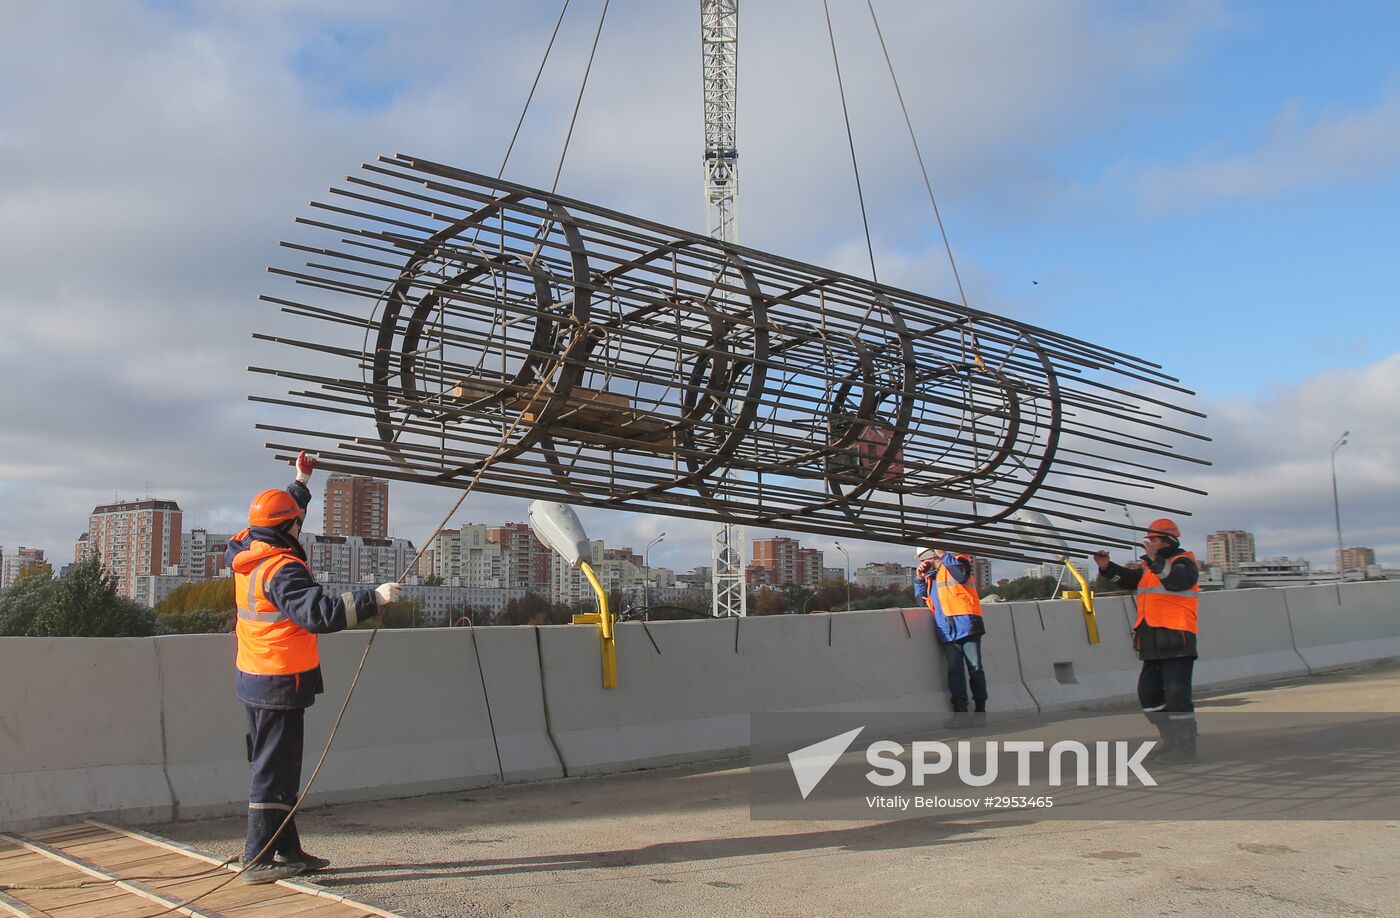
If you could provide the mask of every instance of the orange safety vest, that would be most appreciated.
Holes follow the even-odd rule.
[[[943,565],[939,563],[935,579],[939,605],[944,616],[971,615],[983,615],[974,577],[970,575],[966,583],[960,583],[951,576]],[[966,555],[954,555],[967,565],[969,572],[972,572],[972,559]],[[931,611],[934,607],[931,595],[926,598]]]
[[[1197,633],[1199,582],[1186,591],[1168,591],[1163,587],[1160,579],[1145,563],[1142,568],[1142,575],[1136,592],[1138,612],[1135,628],[1145,624],[1154,627]],[[1193,565],[1197,563],[1193,553],[1185,552],[1169,559],[1173,563],[1180,557],[1187,558]]]
[[[271,551],[247,573],[235,573],[235,595],[238,612],[236,629],[238,646],[236,665],[241,672],[258,675],[288,675],[306,672],[319,666],[317,635],[304,629],[274,605],[265,593],[266,586],[277,571],[288,564],[306,564],[289,549]]]

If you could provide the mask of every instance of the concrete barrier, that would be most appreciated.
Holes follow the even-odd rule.
[[[946,675],[927,609],[620,625],[618,631],[620,686],[603,691],[596,628],[566,626],[381,632],[311,800],[315,802],[378,798],[719,758],[746,751],[750,713],[757,711],[877,711],[907,714],[910,728],[941,723],[947,710]],[[234,640],[227,634],[141,639],[0,638],[0,666],[6,690],[0,700],[0,827],[22,829],[97,814],[140,821],[240,812],[246,801],[245,719],[233,687]],[[1219,688],[1400,657],[1400,582],[1345,584],[1339,606],[1334,587],[1233,591],[1202,596],[1198,687]],[[1077,602],[988,604],[986,651],[992,712],[1080,707],[1133,700],[1138,665],[1130,644],[1131,598],[1099,598],[1101,645],[1088,645]],[[315,763],[370,634],[355,632],[321,639],[326,692],[307,714],[307,772]]]
[[[171,816],[171,798],[163,768],[160,675],[151,639],[0,638],[0,672],[4,676],[0,697],[0,826],[18,830],[53,822],[54,817],[110,814],[135,820],[156,820]]]
[[[1101,643],[1089,644],[1081,604],[1078,600],[1055,600],[1007,603],[1015,629],[1022,679],[1043,712],[1135,701],[1139,664],[1132,646],[1130,606],[1128,597],[1101,597],[1095,602]]]
[[[500,774],[470,633],[455,629],[425,633],[381,631],[308,804],[382,796],[385,785],[405,794],[469,788],[499,781]],[[166,730],[166,758],[176,816],[193,818],[242,812],[247,802],[246,715],[235,694],[234,639],[231,635],[165,636],[154,640],[163,673],[162,700]],[[369,638],[368,631],[322,636],[319,643],[326,691],[306,713],[304,776],[309,774],[321,752]]]
[[[1219,689],[1308,674],[1310,668],[1295,648],[1285,598],[1286,591],[1275,589],[1250,589],[1233,591],[1202,593],[1200,597],[1198,650],[1200,655],[1194,670],[1194,683],[1197,689]]]
[[[165,726],[165,757],[174,819],[230,814],[246,810],[249,770],[244,737],[248,729],[244,707],[236,698],[235,683],[236,638],[231,634],[201,634],[160,637],[152,641],[161,672],[160,704]]]
[[[426,632],[393,630],[380,632],[310,801],[333,802],[384,797],[389,786],[398,795],[465,789],[500,782],[501,772],[470,630],[464,629],[436,629]],[[361,659],[369,632],[355,631],[323,636],[320,643],[326,692],[306,714],[307,772],[320,753]]]
[[[471,632],[479,650],[504,781],[515,782],[561,777],[565,774],[546,721],[538,644],[537,629],[532,627],[492,627],[475,629]]]
[[[1298,587],[1277,591],[1283,594],[1298,653],[1315,672],[1400,657],[1400,581],[1374,581],[1342,584],[1340,605],[1335,586]]]
[[[748,713],[754,701],[743,659],[734,647],[740,620],[724,621],[689,621],[621,624],[616,629],[619,682],[617,689],[602,689],[598,636],[595,627],[541,626],[539,632],[545,704],[554,738],[566,775],[580,775],[715,758],[744,752],[748,741]]]

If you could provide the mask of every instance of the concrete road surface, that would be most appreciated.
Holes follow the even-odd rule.
[[[317,882],[351,896],[420,916],[883,915],[1155,916],[1160,915],[1400,915],[1400,821],[1134,822],[1038,821],[1017,816],[990,816],[950,822],[913,819],[882,822],[751,821],[746,769],[732,762],[312,809],[298,817],[307,848],[334,861]],[[1201,704],[1267,711],[1400,711],[1400,669],[1386,668],[1304,680],[1204,699]],[[149,830],[224,857],[242,848],[243,819],[146,826]]]

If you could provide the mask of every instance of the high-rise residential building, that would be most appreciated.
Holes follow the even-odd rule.
[[[44,549],[21,547],[15,552],[7,555],[0,547],[0,589],[6,589],[13,585],[19,578],[28,574],[43,574],[52,575],[52,567],[45,557]]]
[[[986,590],[995,585],[992,576],[991,562],[989,558],[973,556],[973,571],[975,587],[979,590]]]
[[[797,540],[787,537],[753,540],[753,566],[768,569],[768,581],[776,585],[794,584],[807,589],[817,589],[821,584],[823,568],[823,553],[819,550],[802,548]]]
[[[1217,568],[1224,572],[1237,573],[1241,563],[1256,561],[1254,536],[1251,532],[1239,530],[1213,532],[1206,536],[1206,563],[1211,568]]]
[[[1339,553],[1335,553],[1337,567],[1341,570],[1363,570],[1368,567],[1376,564],[1376,557],[1373,549],[1366,547],[1345,547]]]
[[[90,515],[86,539],[80,539],[77,560],[93,552],[98,553],[103,569],[117,577],[119,594],[131,599],[136,599],[136,577],[165,574],[169,568],[179,568],[181,561],[181,537],[182,511],[175,501],[147,499],[96,506]]]
[[[445,529],[436,534],[418,566],[420,577],[436,576],[447,586],[485,588],[497,588],[503,586],[503,566],[501,546],[491,539],[493,528],[482,524],[469,524],[457,529]]]
[[[191,580],[203,580],[216,579],[232,575],[228,568],[225,556],[231,534],[213,533],[198,528],[183,532],[181,540],[180,575]]]
[[[329,536],[304,533],[300,540],[306,550],[311,571],[318,580],[362,584],[380,583],[399,580],[415,553],[412,543],[404,539],[378,539],[355,536]]]
[[[328,477],[325,484],[323,534],[327,536],[357,536],[373,539],[386,539],[388,530],[389,494],[387,481],[357,476],[334,474]]]
[[[501,559],[501,585],[507,587],[523,587],[546,593],[550,588],[552,581],[551,571],[558,571],[553,563],[554,553],[540,542],[526,523],[508,522],[501,526],[488,528],[488,539],[499,546]]]

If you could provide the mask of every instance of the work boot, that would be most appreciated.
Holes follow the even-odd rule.
[[[974,712],[980,714],[986,714],[986,707],[987,699],[976,699],[974,702]]]
[[[301,865],[303,873],[312,873],[323,869],[331,865],[329,860],[302,851],[294,855],[285,857],[277,862],[292,865]]]
[[[1175,736],[1171,731],[1167,715],[1160,711],[1154,710],[1152,711],[1144,711],[1144,715],[1157,730],[1159,738],[1156,744],[1144,757],[1143,761],[1154,762],[1172,749],[1176,741]]]
[[[1156,765],[1182,765],[1197,762],[1197,730],[1195,718],[1169,720],[1167,724],[1167,748],[1153,760]]]
[[[951,698],[952,715],[948,722],[948,728],[964,728],[972,725],[972,717],[969,713],[969,701],[965,698]]]
[[[247,885],[262,885],[269,884],[301,874],[305,868],[300,863],[276,862],[264,862],[254,864],[246,868],[242,875],[242,882]]]

